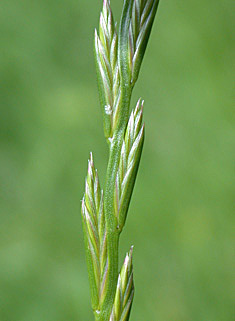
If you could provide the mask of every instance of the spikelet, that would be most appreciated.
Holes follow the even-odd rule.
[[[118,171],[116,177],[114,197],[114,205],[115,213],[119,230],[121,231],[125,223],[126,217],[131,196],[133,189],[141,155],[144,138],[144,125],[142,125],[143,111],[143,101],[139,100],[134,111],[131,112],[124,139],[122,146],[119,165]]]
[[[118,112],[118,108],[120,104],[120,97],[121,93],[120,82],[120,76],[117,56],[118,42],[118,37],[110,5],[110,1],[104,0],[103,5],[103,9],[100,16],[99,34],[95,30],[95,53],[97,69],[98,80],[100,99],[103,114],[104,130],[105,136],[108,140],[112,136],[116,126]]]
[[[132,257],[133,247],[131,247],[130,252],[126,254],[125,260],[118,278],[116,293],[113,307],[111,315],[109,321],[128,321],[133,300],[134,292],[133,272]]]
[[[103,206],[103,192],[100,187],[97,171],[95,170],[92,153],[88,162],[88,172],[85,185],[85,193],[82,202],[82,213],[84,232],[85,239],[87,250],[87,258],[92,294],[92,305],[94,310],[98,310],[103,300],[105,293],[107,282],[106,276],[108,267],[107,250],[107,239]]]
[[[124,3],[120,27],[119,39],[120,37],[119,46],[119,60],[120,68],[121,80],[126,86],[131,85],[132,89],[137,79],[145,52],[153,23],[158,6],[159,0],[125,0]]]
[[[129,45],[130,61],[131,81],[133,87],[138,77],[139,72],[141,64],[143,59],[152,27],[153,23],[156,13],[159,1],[160,0],[134,0],[132,11],[132,17],[129,30]]]

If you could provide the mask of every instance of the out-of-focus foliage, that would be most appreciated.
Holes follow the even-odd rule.
[[[139,95],[145,99],[146,140],[139,172],[126,226],[122,235],[120,261],[124,260],[124,253],[134,244],[134,272],[136,291],[131,319],[137,321],[233,321],[232,248],[232,194],[234,174],[232,141],[234,137],[232,118],[233,48],[234,7],[232,0],[182,1],[161,0],[159,9],[132,103],[133,108]],[[102,117],[98,102],[93,53],[93,31],[97,24],[102,1],[68,0],[1,0],[0,13],[0,224],[0,321],[91,321],[90,301],[80,214],[80,205],[90,149],[96,156],[95,161],[103,184],[107,159],[107,148],[103,133]],[[120,13],[122,1],[112,0],[115,16]]]

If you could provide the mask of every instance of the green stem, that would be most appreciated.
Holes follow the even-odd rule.
[[[104,197],[104,209],[106,221],[107,237],[107,245],[108,259],[109,265],[107,278],[108,286],[106,295],[101,312],[104,316],[103,321],[107,321],[110,315],[114,300],[116,290],[118,274],[118,251],[119,231],[114,211],[114,193],[117,170],[118,170],[120,156],[124,133],[125,127],[115,138],[114,136],[110,146],[110,152],[108,165],[106,179],[106,183]]]
[[[96,321],[108,321],[110,316],[115,296],[118,276],[118,247],[120,231],[117,224],[117,220],[114,211],[114,197],[116,178],[119,165],[121,150],[127,123],[128,117],[131,93],[129,89],[123,88],[122,93],[121,106],[122,111],[120,114],[120,120],[110,144],[109,158],[106,176],[106,181],[104,195],[104,210],[106,223],[107,235],[107,244],[108,260],[109,264],[107,273],[107,290],[100,314]]]

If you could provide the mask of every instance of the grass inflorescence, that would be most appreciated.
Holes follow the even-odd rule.
[[[85,187],[85,192],[82,202],[82,214],[88,270],[90,285],[92,306],[96,321],[128,321],[134,294],[132,255],[133,246],[127,254],[120,272],[118,268],[118,249],[119,237],[125,223],[129,205],[136,178],[144,140],[143,107],[144,102],[140,99],[134,109],[129,113],[132,92],[138,77],[158,5],[159,0],[124,0],[122,14],[118,30],[114,20],[109,0],[103,0],[103,7],[100,17],[99,29],[95,31],[95,53],[100,103],[103,115],[104,134],[109,148],[109,158],[104,189],[101,189],[97,172],[95,168],[92,153],[88,162],[88,172]]]

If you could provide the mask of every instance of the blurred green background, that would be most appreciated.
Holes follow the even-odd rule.
[[[142,321],[234,321],[233,307],[232,204],[234,171],[232,142],[234,138],[232,105],[234,22],[234,2],[229,0],[167,1],[162,0],[159,9],[138,83],[133,94],[132,107],[141,95],[145,100],[146,139],[140,168],[126,226],[121,238],[120,264],[129,248],[134,243],[134,270],[136,291],[131,320]],[[103,134],[101,112],[99,107],[93,53],[93,36],[101,7],[101,1],[69,0],[1,0],[0,13],[0,214],[0,321],[93,321],[91,310],[80,214],[80,201],[82,197],[89,153],[91,149],[103,184],[108,153]],[[115,17],[119,18],[122,1],[112,0]]]

